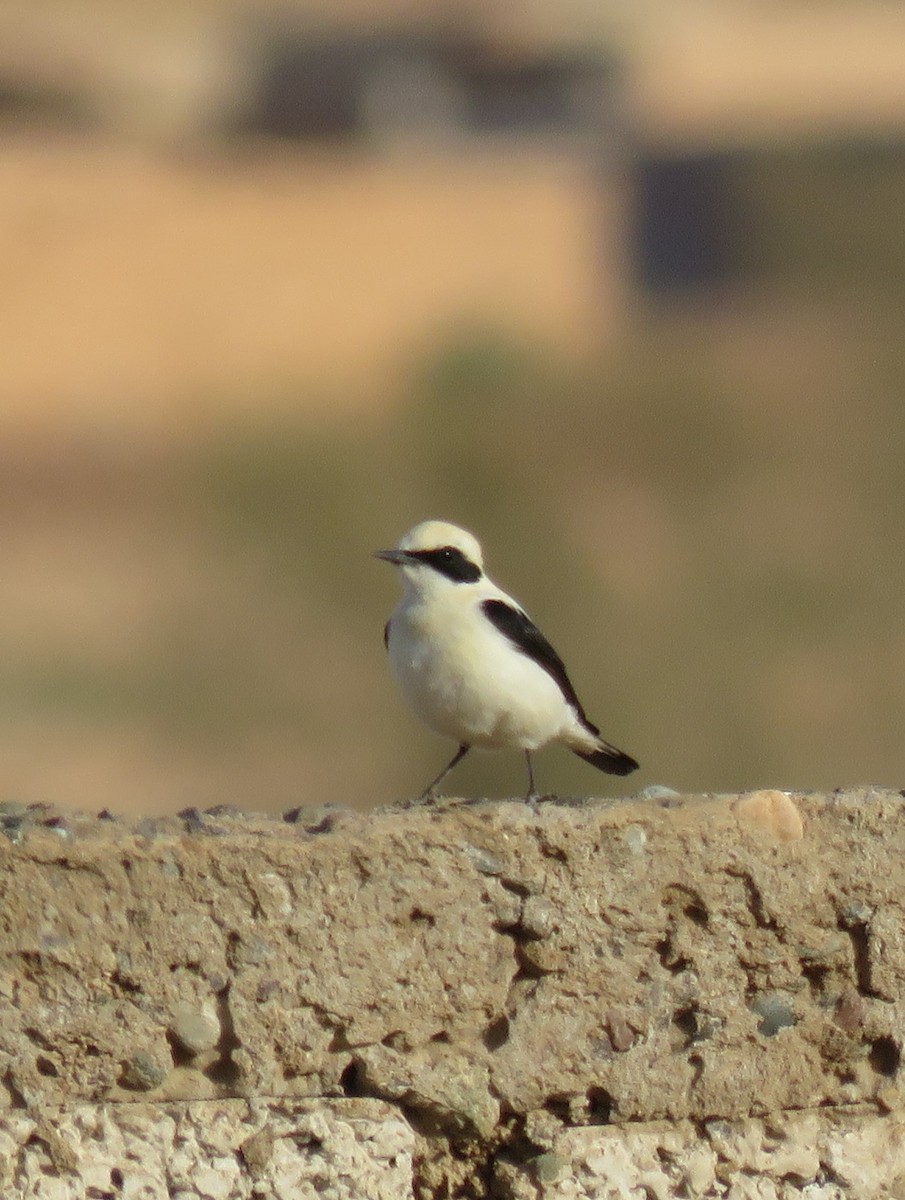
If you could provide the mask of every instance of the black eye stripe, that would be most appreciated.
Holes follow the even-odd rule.
[[[424,563],[454,582],[477,582],[481,577],[481,569],[467,558],[463,552],[456,547],[446,546],[435,549],[410,552],[412,557]]]

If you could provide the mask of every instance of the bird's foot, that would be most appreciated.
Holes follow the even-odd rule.
[[[431,807],[436,805],[438,800],[437,794],[433,788],[428,788],[418,798],[407,801],[405,807],[409,808],[420,807]]]
[[[552,793],[539,794],[536,792],[531,792],[525,798],[525,803],[534,810],[537,810],[540,804],[552,801],[556,799],[556,795]]]

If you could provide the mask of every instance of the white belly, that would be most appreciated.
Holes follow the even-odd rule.
[[[547,672],[514,648],[489,623],[457,622],[452,612],[438,634],[427,628],[424,613],[414,608],[397,610],[390,627],[389,652],[391,665],[400,689],[420,719],[437,732],[462,743],[490,748],[518,748],[534,750],[574,728],[577,723],[572,709],[567,705],[557,684]]]

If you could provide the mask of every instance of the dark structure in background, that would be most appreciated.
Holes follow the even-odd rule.
[[[648,296],[694,297],[727,286],[764,282],[807,281],[808,290],[823,287],[850,289],[863,287],[902,294],[905,283],[905,224],[901,219],[901,198],[905,191],[905,138],[862,134],[837,140],[811,139],[770,146],[752,144],[726,150],[649,153],[640,150],[634,157],[628,233],[636,282]]]
[[[524,149],[568,154],[594,172],[603,193],[627,179],[630,199],[626,214],[627,263],[634,283],[644,295],[682,300],[762,277],[786,276],[800,254],[815,268],[825,248],[838,260],[840,244],[852,244],[851,223],[858,225],[858,204],[847,204],[860,187],[887,192],[905,167],[905,154],[900,144],[878,156],[870,137],[834,145],[790,143],[781,149],[742,143],[727,148],[646,146],[641,132],[626,126],[621,63],[601,50],[546,47],[529,51],[471,33],[313,32],[294,25],[268,23],[245,30],[240,57],[248,65],[251,82],[240,110],[221,123],[219,133],[234,141],[269,137],[298,143],[349,144],[374,154],[401,144],[459,153],[492,144],[493,154]],[[797,231],[790,244],[781,243],[786,227]]]
[[[511,138],[556,139],[568,144],[600,139],[606,132],[616,77],[616,63],[599,53],[550,50],[529,54],[472,37],[389,34],[317,36],[281,29],[254,36],[260,66],[250,100],[232,132],[301,140],[370,139],[377,141],[414,133],[441,142],[446,137],[506,136]]]
[[[678,293],[725,284],[735,279],[739,268],[738,245],[745,234],[746,212],[736,192],[741,154],[721,152],[657,156],[641,152],[633,167],[633,204],[629,234],[638,280],[645,290],[655,293]]]
[[[0,130],[56,130],[79,132],[96,128],[97,122],[93,118],[84,99],[76,89],[50,85],[46,80],[24,80],[20,77],[5,77],[0,73]]]
[[[499,156],[520,150],[566,154],[593,170],[603,196],[628,180],[629,197],[623,230],[630,281],[646,296],[682,299],[760,278],[871,277],[897,289],[905,271],[905,227],[899,214],[905,181],[905,140],[886,130],[757,144],[743,139],[714,148],[690,140],[685,146],[650,141],[644,130],[626,124],[621,75],[632,68],[602,48],[524,47],[472,31],[406,32],[392,29],[359,34],[343,30],[314,32],[290,21],[259,18],[223,39],[231,51],[220,64],[224,90],[206,95],[200,85],[188,132],[164,122],[157,148],[186,150],[207,141],[269,138],[308,143],[347,143],[373,155],[407,143],[439,153],[486,147]],[[133,96],[118,127],[108,91],[90,71],[53,74],[54,55],[46,64],[25,72],[16,58],[0,65],[0,136],[51,131],[103,135],[111,129],[147,135],[162,107],[150,88],[139,103]],[[601,205],[601,223],[612,220],[612,206]],[[600,271],[613,270],[612,261],[601,259]]]

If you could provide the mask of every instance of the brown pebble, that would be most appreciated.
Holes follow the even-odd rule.
[[[773,790],[762,790],[742,796],[735,804],[734,809],[737,818],[744,824],[781,842],[793,842],[801,839],[803,835],[803,824],[801,816],[795,804],[786,793]]]
[[[635,1039],[635,1033],[618,1011],[610,1009],[607,1015],[607,1021],[611,1043],[616,1052],[624,1052],[630,1049]]]
[[[848,1033],[855,1033],[862,1025],[864,1013],[864,1006],[862,998],[854,988],[848,988],[839,998],[836,1004],[833,1018],[836,1025]]]

